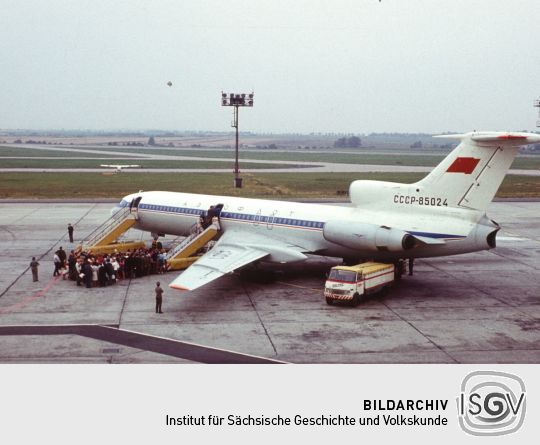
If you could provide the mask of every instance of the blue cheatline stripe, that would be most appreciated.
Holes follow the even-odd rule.
[[[220,218],[240,222],[247,222],[285,226],[303,228],[314,230],[322,230],[325,223],[320,221],[303,220],[299,219],[267,216],[256,214],[237,213],[233,212],[221,211]],[[185,207],[179,207],[158,205],[141,203],[139,209],[156,212],[169,213],[176,213],[178,214],[197,217],[206,212],[202,210]],[[423,236],[438,239],[462,239],[467,236],[459,235],[426,232],[406,231],[412,235]],[[122,208],[128,205],[127,201],[123,201],[119,204]]]
[[[269,216],[222,211],[220,214],[220,218],[234,221],[267,224],[292,226],[301,228],[322,230],[324,226],[324,222],[318,221],[305,220],[290,218],[285,218]],[[202,210],[185,207],[180,207],[157,205],[144,203],[138,206],[139,209],[148,211],[166,213],[175,213],[190,216],[199,216],[206,212]]]
[[[422,232],[408,231],[408,233],[414,236],[414,235],[427,237],[441,239],[439,238],[450,239],[457,239],[466,238],[466,236],[461,235],[443,234],[426,232]]]

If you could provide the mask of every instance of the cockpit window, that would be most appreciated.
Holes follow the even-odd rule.
[[[356,273],[351,271],[335,269],[332,269],[330,273],[329,278],[331,280],[347,282],[355,282],[356,280]]]

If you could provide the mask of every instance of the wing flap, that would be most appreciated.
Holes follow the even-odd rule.
[[[193,290],[237,269],[260,259],[266,259],[270,261],[283,263],[301,261],[307,258],[302,252],[302,248],[284,242],[262,234],[234,231],[226,231],[221,237],[214,247],[175,279],[169,286],[174,289],[181,290]]]
[[[214,280],[247,264],[251,263],[268,255],[268,252],[247,246],[236,245],[225,243],[219,245],[217,243],[213,249],[204,255],[171,283],[169,287],[179,290],[193,290],[206,284]]]

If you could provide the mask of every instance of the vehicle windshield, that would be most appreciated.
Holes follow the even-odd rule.
[[[348,282],[355,282],[356,280],[356,273],[352,271],[335,269],[332,269],[329,276],[329,280],[341,281]]]

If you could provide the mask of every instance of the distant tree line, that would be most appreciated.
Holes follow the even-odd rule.
[[[145,145],[144,143],[140,142],[130,142],[132,141],[122,143],[120,142],[112,141],[114,142],[108,142],[107,145],[110,146],[117,146],[121,145],[125,146],[129,146],[144,147]]]
[[[24,141],[25,144],[34,144],[47,145],[48,143],[47,141],[43,140],[44,141],[34,140],[28,140]],[[23,142],[21,139],[16,139],[18,140],[14,140],[13,143],[18,144],[24,143]]]
[[[361,140],[360,138],[356,136],[351,136],[353,137],[344,137],[340,138],[334,142],[334,147],[339,148],[356,148],[361,147]]]

